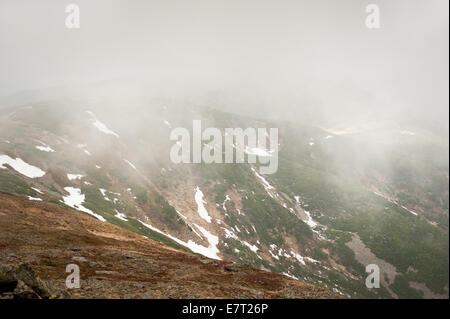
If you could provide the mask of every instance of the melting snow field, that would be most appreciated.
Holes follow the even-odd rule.
[[[262,176],[256,172],[256,171],[252,166],[252,170],[259,179],[263,182],[264,186],[266,189],[267,190],[274,189],[274,187],[270,185],[266,179]]]
[[[205,207],[203,205],[207,203],[203,200],[203,194],[199,187],[197,185],[195,196],[195,200],[197,204],[198,208],[198,213],[200,216],[202,218],[209,223],[211,223],[211,218],[208,213]]]
[[[96,117],[93,112],[89,111],[85,111],[92,117],[92,124],[100,131],[106,134],[113,135],[119,138],[119,135],[113,131],[108,128],[105,124],[99,121]]]
[[[317,225],[317,224],[313,219],[310,214],[309,211],[303,210],[307,217],[307,218],[304,222],[310,226],[311,228],[315,228]]]
[[[249,249],[255,253],[257,253],[257,252],[259,248],[257,246],[250,244],[249,243],[245,241],[240,241],[245,245],[249,248]]]
[[[221,228],[225,231],[225,237],[234,239],[240,242],[244,245],[248,247],[250,250],[256,254],[259,249],[256,245],[253,245],[245,241],[240,239],[233,231],[234,230],[230,230],[224,227]]]
[[[304,220],[302,217],[302,221],[306,223],[311,229],[313,232],[317,234],[319,239],[322,240],[326,240],[326,239],[321,233],[321,232],[315,229],[319,224],[313,219],[309,211],[305,210],[302,206],[302,204],[300,200],[300,196],[294,196],[295,199],[297,204],[302,208],[302,210],[306,217]],[[308,205],[304,205],[305,207]]]
[[[35,148],[41,151],[46,152],[55,152],[50,146],[46,145],[44,146],[35,146]]]
[[[279,260],[279,256],[283,256],[286,258],[291,259],[289,258],[294,258],[300,263],[303,265],[306,265],[306,261],[310,262],[311,263],[316,263],[320,262],[310,257],[305,257],[298,254],[292,250],[289,253],[284,250],[285,249],[279,248],[274,244],[272,244],[271,243],[269,252],[274,259]]]
[[[274,196],[268,191],[270,190],[274,190],[275,188],[262,176],[252,167],[252,170],[258,178],[259,179],[261,180],[266,191],[268,195],[272,198],[274,198]]]
[[[101,188],[99,188],[99,190],[103,196],[106,201],[110,201],[110,199],[106,196],[106,192],[107,192],[105,189]]]
[[[252,155],[260,156],[265,157],[269,157],[273,156],[270,154],[275,151],[270,151],[268,152],[267,150],[260,148],[251,148],[247,146],[245,148],[245,153]]]
[[[179,244],[184,246],[190,249],[194,252],[201,254],[212,259],[221,260],[221,258],[216,254],[220,251],[216,248],[219,241],[218,237],[213,235],[203,228],[195,224],[194,224],[205,236],[208,239],[209,245],[208,247],[203,246],[196,243],[191,240],[185,242],[175,237],[165,233],[154,227],[141,221],[138,221],[142,224],[148,228],[154,231],[164,235],[173,240]]]
[[[81,174],[67,174],[67,178],[70,180],[79,180],[83,177],[85,176]]]
[[[30,188],[32,189],[38,193],[40,194],[44,194],[42,191],[37,188],[33,187]]]
[[[115,210],[116,212],[115,218],[116,217],[124,221],[128,221],[128,219],[127,219],[125,214],[118,212],[120,211]]]
[[[223,207],[224,211],[227,211],[226,206],[226,202],[229,201],[230,201],[230,199],[229,195],[226,195],[226,197],[223,203],[222,204],[222,209]]]
[[[307,219],[303,221],[312,228],[314,228],[318,225],[317,224],[313,219],[309,211],[307,211],[303,209],[303,211],[305,214],[307,218]],[[299,196],[294,196],[295,200],[296,200],[297,204],[301,204]]]
[[[317,263],[318,261],[310,257],[304,257],[298,254],[291,250],[291,256],[295,257],[301,264],[306,265],[305,261],[307,261],[313,263]]]
[[[136,166],[129,161],[125,159],[123,160],[131,167],[135,170],[137,170]]]
[[[185,219],[187,219],[187,217],[177,210],[176,211],[179,215]]]
[[[293,279],[298,280],[299,280],[299,278],[286,272],[283,272],[282,274]]]
[[[411,210],[410,210],[404,206],[402,204],[401,207],[412,214],[416,216],[417,216],[419,215],[415,212]]]
[[[65,187],[64,190],[69,193],[69,195],[63,197],[63,202],[67,205],[78,210],[89,214],[104,222],[107,220],[100,215],[99,215],[86,208],[82,205],[84,203],[85,199],[85,195],[80,192],[82,191],[78,188],[70,187]]]
[[[42,201],[42,199],[41,198],[37,198],[29,196],[28,195],[28,199],[34,201]]]
[[[225,237],[228,238],[232,238],[236,240],[240,241],[240,240],[237,236],[233,231],[228,229],[224,227],[221,228],[225,231]]]
[[[389,198],[378,192],[374,191],[373,192],[374,194],[385,199],[390,202],[404,209],[410,213],[416,216],[418,216],[419,215],[415,212],[402,205],[401,205],[397,202],[396,201]]]
[[[10,166],[15,170],[21,174],[26,176],[30,178],[42,177],[45,173],[44,171],[37,167],[31,165],[23,161],[22,159],[18,158],[14,159],[6,155],[0,155],[0,168],[5,169],[6,169],[6,167],[2,165],[7,164]]]
[[[202,246],[195,243],[191,241],[188,242],[188,247],[192,250],[201,254],[207,257],[219,260],[221,259],[218,256],[219,251],[217,247],[219,241],[218,237],[212,234],[204,228],[194,223],[194,224],[207,239],[209,243],[209,246],[207,247]]]

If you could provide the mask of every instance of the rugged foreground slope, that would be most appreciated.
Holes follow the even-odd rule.
[[[296,121],[292,122],[272,121],[223,112],[208,106],[192,105],[185,101],[132,99],[128,97],[99,99],[97,95],[90,99],[36,100],[40,102],[0,109],[0,191],[28,197],[29,201],[40,201],[78,210],[137,234],[150,238],[178,250],[191,251],[216,260],[227,260],[286,275],[298,280],[328,289],[350,298],[425,298],[448,297],[449,260],[448,203],[448,140],[418,127],[401,124],[348,134]],[[263,163],[247,163],[177,164],[170,159],[171,150],[177,143],[169,138],[175,127],[193,132],[193,122],[200,119],[202,128],[212,127],[220,130],[224,137],[226,128],[279,128],[278,155],[267,147],[249,148],[246,142],[214,140],[214,152],[223,157],[226,144],[234,148],[243,142],[247,157],[251,153],[264,154],[266,159],[278,158],[278,171],[273,174],[260,174],[259,167]],[[380,289],[368,289],[365,284],[369,263],[380,266]]]
[[[77,264],[80,268],[80,288],[69,291],[73,298],[335,298],[340,297],[333,292],[280,275],[240,265],[210,259],[171,248],[152,240],[104,222],[99,221],[83,213],[49,204],[31,201],[23,197],[0,193],[0,265],[16,265],[22,262],[29,262],[38,275],[46,282],[58,289],[65,289],[66,269],[67,264]]]

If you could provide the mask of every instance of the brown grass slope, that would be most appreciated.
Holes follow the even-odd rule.
[[[320,287],[300,282],[281,275],[247,267],[241,267],[222,261],[217,261],[176,250],[113,225],[99,221],[83,213],[46,203],[31,201],[23,197],[0,193],[0,264],[13,264],[21,262],[29,262],[42,279],[59,289],[65,289],[66,265],[73,263],[80,266],[81,288],[69,290],[73,298],[340,298],[336,294]]]

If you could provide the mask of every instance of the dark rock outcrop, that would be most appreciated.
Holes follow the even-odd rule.
[[[49,286],[49,284],[43,281],[35,272],[29,263],[25,262],[14,265],[0,265],[0,299],[4,298],[21,299],[63,299],[70,298],[70,295],[65,291],[56,290]]]

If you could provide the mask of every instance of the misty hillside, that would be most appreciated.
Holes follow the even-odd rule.
[[[321,287],[350,298],[425,298],[448,297],[449,233],[448,140],[430,130],[410,124],[397,123],[381,126],[350,127],[345,121],[328,127],[294,118],[287,120],[267,120],[260,117],[220,111],[212,105],[200,106],[175,99],[123,100],[99,99],[86,100],[66,99],[42,100],[0,109],[0,191],[22,196],[30,201],[40,201],[78,211],[104,222],[113,224],[176,249],[218,260],[232,261],[280,274]],[[202,120],[202,127],[233,128],[238,127],[279,128],[278,170],[274,175],[259,174],[259,164],[173,164],[169,158],[170,150],[175,142],[169,139],[171,129],[178,127],[192,128],[193,120]],[[365,285],[367,264],[379,264],[382,272],[380,289],[367,289]]]

